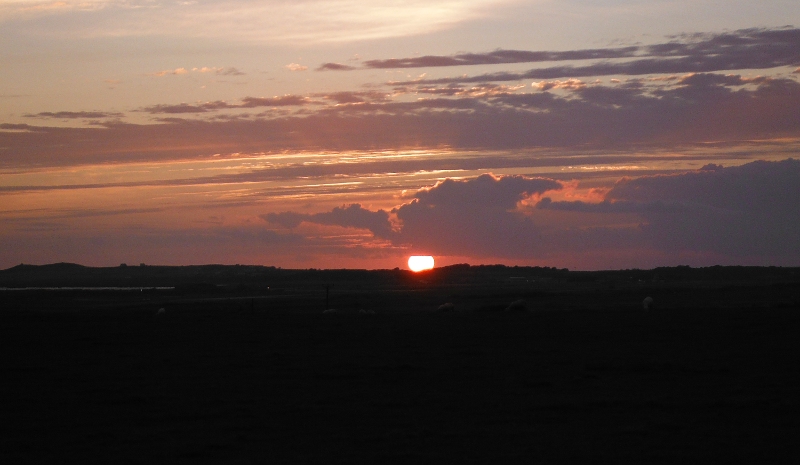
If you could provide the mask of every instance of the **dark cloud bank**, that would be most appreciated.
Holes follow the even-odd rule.
[[[586,254],[586,266],[591,267],[592,256],[603,255],[605,264],[614,253],[621,257],[614,266],[645,266],[647,255],[704,257],[696,264],[739,263],[794,265],[800,264],[800,161],[789,159],[781,162],[753,162],[742,166],[725,168],[713,165],[688,173],[623,179],[616,183],[600,203],[552,201],[547,193],[562,190],[564,185],[549,179],[534,179],[517,176],[495,177],[487,174],[471,180],[447,180],[427,189],[420,190],[406,203],[390,211],[371,211],[355,204],[316,214],[302,214],[291,212],[271,213],[261,216],[267,221],[291,229],[303,222],[368,229],[375,237],[389,240],[396,245],[410,245],[413,249],[434,254],[515,259],[556,259],[567,255]],[[569,215],[582,226],[570,226],[553,214]],[[610,215],[624,220],[615,224],[606,220]],[[517,202],[525,199],[533,199],[532,207]]]

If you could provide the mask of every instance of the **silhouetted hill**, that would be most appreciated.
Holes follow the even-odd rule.
[[[800,283],[800,268],[727,266],[696,268],[686,266],[662,267],[649,270],[572,271],[548,267],[525,267],[497,265],[472,266],[463,264],[442,267],[418,273],[396,268],[392,270],[323,269],[283,269],[270,266],[237,265],[155,266],[142,264],[138,266],[90,267],[69,263],[56,263],[47,265],[18,265],[0,272],[0,287],[18,288],[25,287],[171,287],[191,291],[221,289],[234,290],[251,290],[283,288],[316,288],[333,285],[348,288],[436,287],[443,286],[454,288],[523,287],[538,290],[558,290],[569,291],[599,289],[619,289],[649,287],[656,288],[673,286],[692,287],[756,286]]]

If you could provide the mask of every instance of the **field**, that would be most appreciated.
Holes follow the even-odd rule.
[[[1,290],[0,347],[2,366],[0,453],[4,463],[90,462],[185,463],[533,463],[796,463],[800,430],[800,311],[797,270],[678,270],[679,279],[663,269],[656,278],[639,271],[577,274],[560,270],[471,267],[414,275],[397,271],[373,272],[269,270],[258,279],[224,277],[225,284],[187,279],[185,270],[136,285],[171,285],[175,289],[43,290]],[[41,268],[26,278],[29,285],[53,285],[55,277],[32,279],[47,274]],[[11,270],[0,272],[0,286],[20,283]],[[645,295],[654,296],[656,308],[645,313],[640,303]],[[526,311],[506,311],[509,302],[523,298]],[[453,302],[455,311],[435,311],[443,302]],[[87,285],[73,269],[70,284]],[[323,315],[326,306],[339,310]]]

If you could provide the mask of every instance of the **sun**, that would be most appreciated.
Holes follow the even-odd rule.
[[[415,272],[432,269],[434,266],[434,258],[431,256],[411,256],[408,260],[408,265],[409,269]]]

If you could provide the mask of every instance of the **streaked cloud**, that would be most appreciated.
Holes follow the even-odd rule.
[[[427,85],[419,87],[423,94],[434,93],[434,98],[407,99],[418,89],[412,86],[402,87],[397,96],[385,92],[369,91],[266,97],[246,97],[236,102],[219,101],[153,105],[140,110],[153,115],[165,114],[194,116],[260,108],[287,110],[245,118],[207,119],[168,119],[168,123],[141,125],[113,123],[100,128],[33,128],[0,134],[0,145],[9,148],[0,154],[4,163],[61,163],[70,160],[113,160],[117,157],[176,158],[222,152],[258,152],[279,150],[343,150],[441,147],[480,150],[544,147],[591,147],[597,149],[617,149],[635,144],[662,147],[719,141],[800,137],[800,84],[795,79],[701,73],[678,76],[666,81],[632,80],[608,84],[551,81],[548,91],[522,92],[512,87],[442,87],[446,92],[437,96],[435,87]],[[60,147],[57,155],[47,148],[56,145]],[[93,147],[108,147],[105,153]]]
[[[173,70],[165,70],[152,73],[151,75],[161,77],[169,75],[181,75],[186,74],[190,71],[184,68],[177,68]]]
[[[0,21],[24,21],[32,31],[40,30],[52,35],[60,34],[83,37],[170,36],[193,37],[223,37],[229,40],[262,41],[281,43],[342,42],[407,36],[439,31],[463,22],[477,19],[490,14],[492,8],[509,0],[413,0],[400,3],[389,0],[378,0],[366,3],[356,0],[306,0],[300,1],[270,0],[262,1],[248,0],[177,2],[157,0],[106,0],[85,2],[81,0],[65,0],[58,2],[4,2],[0,7]],[[82,24],[77,29],[73,24]]]
[[[420,57],[367,60],[363,62],[363,68],[380,69],[390,69],[486,65],[580,60],[628,58],[638,56],[641,48],[632,46],[619,48],[579,50],[558,52],[546,51],[498,50],[485,53],[465,53],[447,56],[424,56]],[[319,70],[351,70],[356,68],[335,63],[325,63],[320,66]]]
[[[193,72],[196,73],[211,73],[216,75],[231,76],[238,76],[246,74],[234,67],[196,67],[188,69],[180,67],[172,70],[164,70],[152,73],[149,75],[160,77],[172,75],[185,75]]]
[[[378,238],[390,238],[394,233],[388,211],[380,210],[374,212],[364,208],[359,204],[352,204],[348,206],[336,207],[333,211],[313,214],[303,214],[292,212],[268,213],[261,216],[264,220],[292,229],[304,222],[326,225],[333,225],[370,230]]]
[[[431,56],[416,58],[364,61],[366,68],[396,68],[536,62],[591,59],[594,54],[607,59],[584,66],[561,66],[538,68],[522,72],[512,72],[504,71],[474,76],[396,82],[397,85],[467,83],[501,81],[516,81],[528,79],[551,79],[622,75],[637,76],[651,74],[702,73],[731,70],[766,69],[781,67],[793,67],[800,64],[800,29],[792,28],[777,29],[747,29],[724,34],[699,34],[680,36],[673,41],[649,46],[557,52],[498,51],[485,54],[464,54],[447,57]],[[329,62],[318,69],[333,70],[347,70],[352,68],[339,68]],[[613,58],[627,58],[624,60],[613,60]]]
[[[194,113],[204,113],[227,109],[236,109],[265,107],[298,106],[310,103],[310,100],[306,97],[294,95],[286,95],[266,98],[256,97],[246,97],[241,100],[241,103],[230,103],[222,101],[207,102],[192,104],[183,103],[175,105],[163,104],[155,105],[143,108],[142,111],[152,114],[171,114]]]
[[[345,71],[354,70],[358,68],[352,66],[336,63],[324,63],[317,68],[317,71]]]
[[[729,68],[712,67],[701,71],[716,71],[724,69],[736,69],[767,68],[797,64],[800,60],[795,50],[800,42],[800,30],[788,27],[779,29],[747,29],[718,34],[700,33],[675,36],[671,41],[659,44],[601,49],[592,49],[565,51],[540,51],[498,50],[486,53],[466,53],[448,56],[427,56],[397,59],[367,60],[363,62],[363,67],[376,69],[463,66],[564,61],[601,60],[640,58],[655,58],[666,59],[716,56],[734,61]],[[700,71],[696,69],[686,69],[681,72]],[[720,61],[709,62],[719,65]]]
[[[76,112],[68,111],[60,111],[58,112],[42,112],[34,114],[25,114],[24,116],[28,118],[57,119],[86,119],[109,118],[120,118],[124,117],[124,113],[114,112],[90,111],[80,111]]]
[[[245,73],[241,71],[234,67],[208,67],[196,68],[192,68],[192,72],[208,73],[212,73],[216,75],[229,76],[236,76],[245,75]]]
[[[287,267],[402,267],[410,252],[435,255],[438,263],[505,263],[581,268],[619,268],[687,264],[800,264],[799,164],[800,142],[800,28],[780,25],[799,22],[791,0],[694,2],[495,0],[0,0],[0,43],[13,45],[2,49],[0,140],[0,266],[72,260],[91,265],[130,263],[257,263]]]

